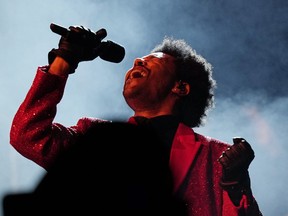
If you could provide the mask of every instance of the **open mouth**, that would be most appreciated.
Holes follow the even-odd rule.
[[[134,71],[130,74],[130,78],[140,78],[148,76],[146,75],[148,74],[144,71],[140,71],[136,70]]]
[[[145,68],[134,68],[130,73],[127,79],[127,80],[136,79],[142,78],[147,76],[148,75],[148,71],[145,70]]]

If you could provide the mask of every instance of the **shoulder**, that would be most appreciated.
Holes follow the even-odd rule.
[[[227,150],[227,148],[231,147],[231,144],[228,143],[218,139],[207,136],[197,133],[195,133],[195,136],[198,141],[200,141],[204,149],[206,149],[207,152],[211,152],[209,153],[211,156],[213,158],[211,159],[216,161],[225,150]]]
[[[223,141],[219,139],[208,136],[194,132],[195,134],[196,139],[201,142],[204,146],[208,146],[212,148],[216,148],[221,150],[224,149],[225,149],[231,146],[231,144],[227,142]]]
[[[194,136],[195,141],[197,142],[197,141],[201,143],[204,146],[215,148],[226,149],[226,148],[231,146],[231,144],[229,143],[216,138],[211,137],[206,135],[201,134],[197,132],[192,128],[184,124],[180,124],[178,130],[178,135],[187,137],[188,136]]]
[[[106,120],[98,118],[92,117],[83,117],[79,119],[76,126],[73,127],[78,129],[76,130],[78,131],[83,134],[83,133],[87,132],[87,130],[94,126],[98,124],[107,123],[111,123],[111,121]]]
[[[86,123],[104,123],[111,122],[111,121],[103,119],[92,117],[83,117],[79,119],[77,124]]]

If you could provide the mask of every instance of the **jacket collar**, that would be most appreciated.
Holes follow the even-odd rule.
[[[185,177],[201,145],[201,142],[197,140],[194,131],[189,127],[181,123],[180,123],[175,135],[172,146],[170,154],[170,163],[169,165],[172,172],[173,179],[174,183],[173,185],[174,185],[173,191],[176,192],[179,188]]]

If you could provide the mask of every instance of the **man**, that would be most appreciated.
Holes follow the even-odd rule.
[[[176,203],[180,205],[179,212],[185,207],[185,215],[233,216],[240,215],[261,215],[258,205],[252,194],[248,169],[251,162],[254,158],[254,153],[250,145],[241,137],[233,139],[233,145],[195,133],[192,128],[202,125],[209,109],[213,106],[214,99],[213,92],[216,84],[212,76],[212,67],[203,57],[199,55],[184,41],[166,37],[161,44],[157,45],[149,54],[141,58],[136,58],[132,67],[127,71],[124,82],[123,93],[125,100],[134,112],[133,116],[128,119],[128,124],[136,128],[149,129],[148,134],[154,133],[152,141],[156,136],[160,144],[154,142],[156,150],[161,145],[160,149],[163,160],[171,172],[172,196]],[[80,62],[94,60],[99,54],[99,44],[92,40],[95,34],[88,29],[78,26],[71,26],[69,31],[78,36],[76,40],[72,40],[67,37],[61,37],[58,48],[49,51],[49,65],[38,68],[34,81],[25,99],[19,108],[13,120],[10,136],[10,141],[13,147],[24,156],[32,160],[47,170],[52,170],[60,155],[77,145],[85,136],[89,137],[89,142],[95,143],[92,153],[97,154],[97,147],[103,140],[97,144],[97,136],[103,132],[99,133],[96,125],[106,125],[113,124],[103,120],[90,118],[81,118],[75,126],[69,127],[53,122],[56,112],[56,107],[62,98],[66,82],[70,74],[74,73]],[[166,176],[168,181],[164,184],[169,185],[170,179],[166,174],[158,178],[166,181],[161,177]],[[150,141],[146,141],[150,151],[154,151]],[[132,151],[137,142],[127,146]],[[139,143],[146,133],[137,136]],[[103,136],[110,136],[106,129]],[[149,160],[149,151],[145,151],[147,155]],[[91,151],[86,151],[91,156]],[[142,152],[137,150],[135,154]]]

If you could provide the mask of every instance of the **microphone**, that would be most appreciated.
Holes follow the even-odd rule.
[[[100,41],[103,40],[107,35],[107,31],[103,28],[102,28],[95,33],[95,44],[99,44],[98,48],[97,46],[97,50],[99,53],[99,57],[104,60],[107,61],[115,63],[119,63],[124,59],[125,53],[125,48],[122,46],[110,40],[104,41]],[[51,31],[62,36],[63,37],[67,39],[74,40],[79,40],[79,37],[76,32],[76,34],[71,34],[71,31],[68,29],[53,23],[51,23],[50,26]]]
[[[116,63],[120,63],[123,59],[125,55],[125,48],[112,41],[108,40],[106,41],[102,41],[99,48],[99,57],[103,60]]]

